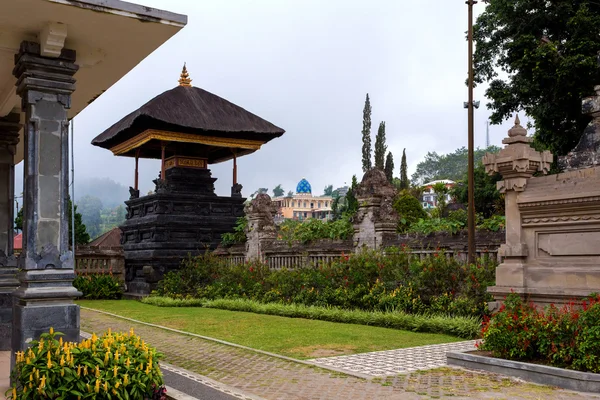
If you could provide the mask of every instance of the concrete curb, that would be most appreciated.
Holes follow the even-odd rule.
[[[173,388],[168,386],[166,386],[167,391],[166,395],[167,399],[176,400],[200,400],[196,398],[188,395]]]
[[[140,324],[153,327],[180,334],[199,338],[205,340],[245,350],[296,363],[302,364],[316,368],[327,370],[363,379],[370,380],[375,377],[369,375],[355,372],[350,372],[346,370],[330,367],[326,367],[322,365],[308,361],[300,360],[261,350],[213,338],[187,332],[137,320],[108,312],[87,307],[80,306],[80,308],[91,311],[96,312]]]
[[[464,367],[469,369],[482,370],[518,378],[538,384],[553,386],[580,392],[600,393],[600,374],[583,372],[570,370],[548,366],[515,361],[458,352],[447,352],[447,361],[448,365]]]

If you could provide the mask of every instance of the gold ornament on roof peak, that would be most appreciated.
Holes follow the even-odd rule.
[[[179,86],[184,86],[191,87],[192,85],[191,86],[192,79],[189,78],[189,75],[187,71],[186,65],[184,62],[184,64],[178,83],[179,81]]]

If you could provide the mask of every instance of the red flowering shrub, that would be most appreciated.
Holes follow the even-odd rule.
[[[481,350],[491,351],[493,356],[509,359],[527,361],[541,361],[553,366],[592,372],[600,372],[600,306],[600,295],[594,295],[580,302],[572,302],[560,308],[551,305],[543,312],[532,304],[525,304],[517,294],[510,294],[506,299],[499,312],[490,319],[485,317],[482,330],[483,343],[480,347]]]

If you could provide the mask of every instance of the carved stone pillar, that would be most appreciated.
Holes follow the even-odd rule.
[[[14,223],[14,159],[20,126],[19,122],[20,114],[11,114],[8,116],[0,119],[0,351],[10,350],[12,323],[13,291],[19,286],[19,282],[16,278],[16,261],[13,253]]]
[[[12,347],[13,352],[27,347],[30,340],[36,338],[51,327],[65,334],[65,341],[79,341],[79,308],[73,301],[80,293],[71,285],[74,278],[74,266],[73,253],[69,250],[67,212],[68,176],[68,126],[67,111],[70,107],[71,94],[75,89],[74,75],[79,68],[75,63],[75,51],[63,49],[58,58],[41,57],[38,43],[22,42],[13,73],[17,79],[17,93],[22,97],[22,108],[26,115],[25,122],[24,208],[23,251],[18,259],[20,288],[14,292]]]
[[[482,159],[488,174],[500,173],[504,179],[497,183],[498,190],[505,195],[506,233],[506,243],[501,246],[499,251],[504,260],[496,269],[496,286],[488,288],[489,292],[503,295],[513,289],[519,293],[525,290],[526,261],[529,250],[527,246],[522,227],[522,218],[518,203],[518,193],[525,191],[529,179],[537,172],[547,173],[551,165],[553,157],[549,151],[537,152],[530,145],[532,139],[528,137],[526,129],[521,126],[517,115],[514,127],[508,131],[509,137],[502,141],[507,146],[496,154],[487,153]]]
[[[374,249],[384,247],[388,237],[396,235],[399,217],[393,207],[393,201],[396,195],[396,190],[388,181],[383,171],[377,169],[373,169],[366,172],[361,182],[357,187],[355,195],[359,204],[359,208],[354,219],[354,234],[353,238],[356,250],[359,251],[364,247]]]
[[[263,251],[266,245],[272,242],[276,237],[276,229],[274,221],[274,217],[277,212],[277,207],[273,204],[269,195],[261,193],[245,207],[245,212],[248,223],[246,231],[247,242],[246,243],[246,260],[248,261],[257,259],[262,260],[264,257]]]

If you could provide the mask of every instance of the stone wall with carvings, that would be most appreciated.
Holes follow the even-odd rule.
[[[518,116],[515,125],[509,132],[509,137],[502,142],[507,145],[497,154],[488,154],[482,159],[489,174],[500,173],[504,179],[498,182],[498,189],[505,194],[506,208],[506,239],[499,251],[504,260],[497,268],[495,286],[488,288],[497,301],[490,306],[496,309],[505,296],[513,291],[540,305],[565,303],[600,291],[600,167],[593,164],[582,165],[581,169],[567,168],[567,172],[545,176],[532,176],[536,173],[547,174],[553,158],[549,152],[540,153],[530,147],[531,138],[527,137],[525,129],[519,125]]]

